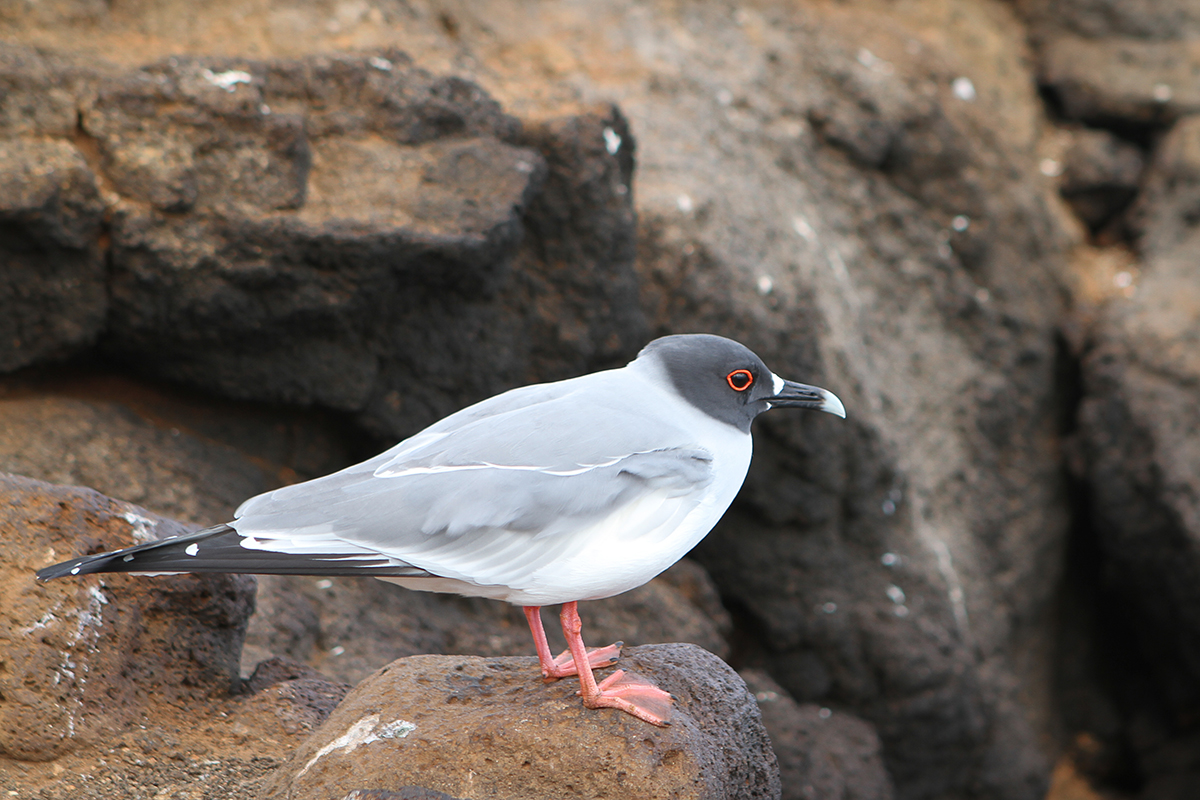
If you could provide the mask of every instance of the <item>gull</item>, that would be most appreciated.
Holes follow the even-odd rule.
[[[668,725],[672,696],[647,681],[619,669],[598,683],[592,670],[615,664],[622,643],[588,651],[583,641],[577,602],[611,597],[644,584],[679,560],[713,528],[739,492],[752,458],[751,422],[772,408],[815,409],[845,418],[845,406],[831,391],[779,378],[747,347],[718,335],[686,334],[656,338],[627,366],[561,381],[515,388],[456,412],[375,457],[326,476],[267,492],[244,501],[230,522],[155,542],[63,562],[38,571],[39,580],[106,572],[153,574],[227,573],[373,576],[411,589],[489,598],[523,606],[545,680],[579,675],[581,699],[587,708],[617,708],[654,725]],[[557,604],[568,651],[553,657],[542,624],[540,607]]]

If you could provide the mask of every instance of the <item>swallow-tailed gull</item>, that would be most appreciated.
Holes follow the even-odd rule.
[[[582,700],[588,708],[615,707],[653,724],[667,724],[671,695],[620,670],[597,684],[592,669],[613,664],[621,644],[586,651],[576,602],[611,597],[646,583],[686,554],[716,524],[742,486],[751,458],[751,421],[775,406],[814,409],[845,417],[844,404],[829,391],[779,378],[744,345],[715,335],[670,335],[651,342],[625,367],[556,382],[513,389],[454,413],[375,457],[332,474],[255,496],[239,506],[233,521],[190,534],[64,562],[38,571],[38,580],[100,572],[161,573],[199,572],[375,576],[413,589],[498,599],[524,607],[545,680],[580,675]],[[542,625],[540,606],[562,603],[560,619],[570,650],[553,658]]]

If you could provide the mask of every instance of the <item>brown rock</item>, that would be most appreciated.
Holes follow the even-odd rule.
[[[274,476],[233,449],[166,426],[153,425],[121,403],[44,395],[0,397],[0,470],[55,483],[86,486],[170,516],[200,525],[227,519],[244,497],[275,487]],[[63,551],[63,560],[77,554]]]
[[[154,800],[167,789],[184,797],[255,797],[254,785],[327,716],[348,689],[304,666],[276,660],[264,664],[237,694],[239,646],[253,602],[253,579],[247,576],[98,576],[39,584],[32,578],[36,569],[74,553],[100,551],[183,530],[183,525],[80,487],[61,487],[0,473],[0,729],[0,786],[19,794],[54,800]]]
[[[335,682],[309,666],[283,658],[275,657],[259,663],[251,676],[241,688],[251,696],[239,705],[239,716],[244,718],[263,715],[277,720],[287,734],[309,734],[324,722],[351,689],[347,684]]]
[[[244,189],[255,221],[248,229],[136,224],[135,214],[116,219],[115,273],[111,355],[221,391],[349,406],[366,396],[359,420],[395,435],[507,386],[579,372],[620,359],[654,331],[714,330],[744,339],[779,372],[831,386],[848,402],[851,420],[767,419],[757,434],[755,466],[738,505],[698,554],[746,623],[740,645],[757,652],[796,698],[852,711],[876,724],[899,793],[906,797],[1041,798],[1049,775],[1051,622],[1068,514],[1058,464],[1055,326],[1063,310],[1055,273],[1070,239],[1060,199],[1037,169],[1045,117],[1013,4],[967,0],[919,4],[860,3],[685,5],[604,0],[580,6],[533,3],[389,6],[332,15],[323,4],[283,8],[219,0],[202,7],[169,1],[154,15],[112,8],[52,25],[14,9],[11,39],[111,53],[128,65],[110,85],[171,73],[167,63],[135,69],[178,52],[230,54],[189,63],[223,75],[237,53],[261,53],[254,64],[317,63],[310,53],[362,47],[368,57],[338,61],[337,75],[371,81],[370,58],[401,47],[434,73],[464,75],[528,123],[504,145],[538,152],[548,169],[519,224],[524,237],[478,253],[511,257],[507,273],[496,259],[425,261],[379,291],[348,279],[347,264],[387,278],[353,235],[330,225],[308,238],[260,220],[304,215],[304,208],[263,211],[264,203],[295,200],[300,151],[273,148],[247,116],[246,144],[269,165],[261,173],[226,151],[213,157],[240,170],[225,180]],[[209,214],[187,183],[196,163],[167,150],[162,169],[137,171],[138,142],[118,165],[130,192],[157,181],[134,210],[152,221],[192,202],[189,219]],[[316,105],[349,108],[318,92],[319,103],[270,104],[272,113],[304,115],[312,163],[304,202],[315,204],[321,133]],[[1155,100],[1154,70],[1189,69],[1174,43],[1140,57],[1137,102]],[[267,85],[330,86],[329,80],[258,78],[257,66],[218,103],[233,102]],[[160,294],[151,286],[178,257],[201,265],[202,278]],[[639,272],[632,271],[634,190],[626,116],[638,137]],[[452,92],[451,110],[487,104]],[[377,187],[376,176],[346,174],[343,181]],[[590,105],[598,97],[619,102],[621,113]],[[183,98],[201,114],[209,99]],[[1167,88],[1182,99],[1195,83]]]
[[[228,692],[239,681],[237,656],[253,604],[253,579],[245,576],[176,576],[151,580],[119,576],[38,585],[31,577],[37,569],[73,554],[104,551],[186,530],[177,523],[86,489],[54,486],[10,475],[0,475],[0,526],[5,544],[0,564],[0,659],[0,755],[25,760],[51,760],[85,743],[91,746],[133,722],[149,702],[183,704]]]
[[[417,786],[458,797],[477,796],[483,786],[490,797],[521,799],[616,796],[644,798],[779,798],[778,772],[755,702],[736,673],[715,657],[693,646],[659,645],[632,649],[625,666],[658,682],[676,698],[670,728],[652,727],[626,714],[584,709],[575,694],[575,680],[542,684],[535,659],[415,656],[394,662],[361,683],[276,775],[267,796],[292,800],[345,796],[354,791],[402,792]]]
[[[619,110],[604,105],[519,123],[476,84],[455,76],[430,74],[398,51],[271,60],[171,57],[141,69],[124,71],[100,60],[84,65],[18,45],[0,45],[0,84],[6,91],[0,123],[0,224],[0,253],[15,272],[10,286],[0,277],[0,301],[12,310],[0,318],[1,370],[76,353],[105,329],[108,354],[142,371],[243,398],[316,404],[355,413],[364,425],[389,438],[420,428],[462,404],[545,374],[572,375],[634,353],[645,337],[633,270],[632,137]],[[623,145],[609,152],[610,135]]]

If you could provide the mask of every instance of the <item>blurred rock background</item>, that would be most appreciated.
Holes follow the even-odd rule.
[[[848,421],[803,414],[761,421],[751,475],[732,511],[687,561],[641,590],[583,609],[591,638],[697,642],[748,675],[780,761],[784,798],[1191,799],[1200,789],[1200,123],[1200,4],[1093,0],[875,0],[720,3],[213,0],[207,3],[11,0],[0,7],[0,471],[85,486],[193,525],[224,520],[245,496],[358,460],[471,401],[516,385],[622,364],[660,333],[709,330],[743,340],[780,373],[832,388],[847,402]],[[395,657],[420,653],[517,654],[529,650],[521,614],[495,604],[409,593],[376,582],[262,578],[240,670],[281,655],[351,685]],[[103,742],[5,749],[0,777],[49,797],[77,797],[101,775],[124,774]],[[10,655],[37,614],[0,637],[0,713],[22,703]],[[50,561],[4,532],[0,561],[37,567]],[[6,592],[36,592],[26,570],[8,570]],[[176,752],[205,764],[205,741],[183,739]],[[162,779],[191,792],[201,779],[181,768]],[[261,754],[273,766],[293,744]]]

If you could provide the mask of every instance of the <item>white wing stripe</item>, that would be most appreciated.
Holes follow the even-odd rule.
[[[443,465],[428,467],[411,467],[399,469],[390,462],[379,468],[373,473],[376,478],[393,478],[409,476],[489,469],[536,472],[554,476],[567,477],[579,475],[594,470],[612,466],[631,456],[627,455],[614,457],[599,463],[579,465],[577,469],[556,469],[547,466],[498,464],[487,462],[459,465]],[[640,455],[655,451],[642,451],[631,455]]]

